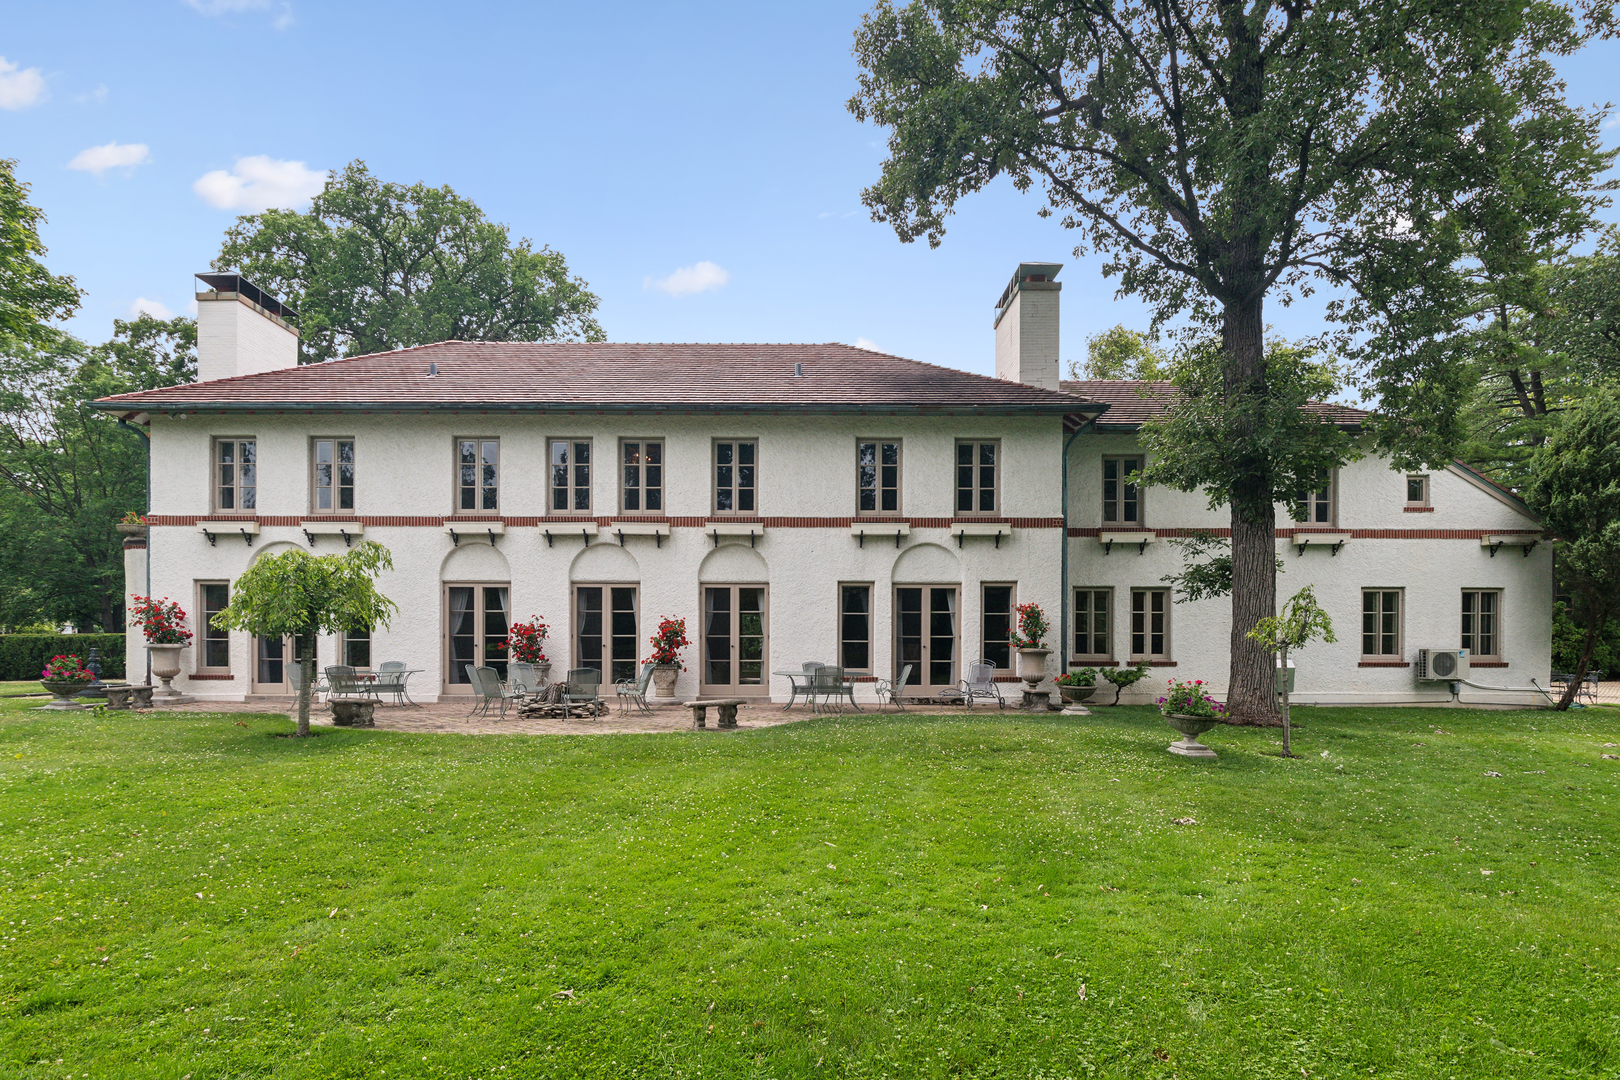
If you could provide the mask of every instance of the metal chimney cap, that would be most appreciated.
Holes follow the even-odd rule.
[[[430,362],[428,373],[428,377],[438,376],[438,370],[436,362]]]
[[[796,362],[794,366],[794,377],[803,377],[803,366],[802,362]]]

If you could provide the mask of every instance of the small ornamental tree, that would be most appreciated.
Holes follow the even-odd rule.
[[[1559,542],[1558,563],[1561,578],[1570,595],[1570,613],[1585,632],[1574,672],[1557,708],[1568,709],[1586,676],[1606,622],[1620,610],[1620,433],[1620,391],[1610,386],[1594,392],[1569,413],[1533,461],[1527,500]]]
[[[1128,668],[1107,668],[1099,669],[1099,674],[1116,688],[1115,696],[1109,705],[1117,705],[1123,689],[1128,688],[1146,677],[1149,672],[1148,666],[1144,663]]]
[[[1289,694],[1286,676],[1289,650],[1303,647],[1315,639],[1330,643],[1336,641],[1330,617],[1317,603],[1312,586],[1306,586],[1284,603],[1278,615],[1262,619],[1247,636],[1278,657],[1279,683],[1281,690],[1281,715],[1283,727],[1283,757],[1292,757]]]
[[[545,640],[549,635],[549,627],[539,617],[535,617],[528,623],[517,622],[510,624],[508,638],[499,647],[507,649],[509,660],[524,663],[541,663],[548,662],[543,650]]]
[[[654,664],[664,666],[681,666],[680,650],[691,644],[687,638],[685,620],[665,618],[660,621],[657,633],[649,640],[653,648],[651,659]]]
[[[371,540],[344,553],[315,557],[298,548],[261,558],[236,580],[229,606],[213,617],[214,627],[239,630],[263,637],[294,636],[301,673],[297,723],[297,737],[308,737],[310,696],[317,634],[341,632],[352,627],[386,627],[398,606],[376,590],[374,578],[380,571],[394,568],[388,548]]]
[[[1042,649],[1044,639],[1050,631],[1050,626],[1041,607],[1033,602],[1016,606],[1017,624],[1016,630],[1011,636],[1010,645],[1016,649]]]
[[[185,626],[186,614],[178,603],[167,598],[155,598],[144,596],[133,596],[128,621],[140,627],[148,644],[163,645],[187,645],[194,635]]]

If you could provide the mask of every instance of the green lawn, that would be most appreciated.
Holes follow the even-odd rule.
[[[1221,759],[1194,763],[1164,753],[1171,734],[1151,711],[1118,708],[1090,718],[840,717],[739,733],[554,738],[421,736],[342,730],[295,742],[283,717],[32,713],[0,700],[0,1074],[9,1077],[1002,1077],[1547,1077],[1620,1075],[1620,976],[1615,920],[1620,761],[1603,760],[1614,714],[1302,709],[1301,760],[1278,759],[1275,732],[1221,728],[1206,737]]]

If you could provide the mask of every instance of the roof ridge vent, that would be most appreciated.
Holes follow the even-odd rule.
[[[430,377],[434,377],[438,375],[438,370],[436,362],[430,362],[429,366],[428,375]]]
[[[796,362],[794,366],[794,377],[803,377],[803,366],[802,362]]]

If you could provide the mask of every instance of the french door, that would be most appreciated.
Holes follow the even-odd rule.
[[[508,585],[459,583],[446,585],[446,661],[445,684],[446,692],[464,694],[472,692],[466,665],[491,667],[505,679],[507,656],[504,646],[509,634]]]
[[[899,586],[895,588],[896,678],[908,663],[913,666],[905,685],[932,688],[954,686],[959,680],[959,623],[956,586]]]
[[[294,639],[290,636],[275,638],[254,636],[253,641],[253,660],[252,683],[253,692],[261,694],[290,695],[295,694],[289,670],[297,663]]]
[[[705,585],[703,591],[702,664],[700,675],[700,693],[704,696],[764,696],[769,694],[767,589],[762,585]]]
[[[577,667],[595,669],[603,674],[603,684],[636,679],[639,637],[637,614],[637,588],[633,586],[592,586],[580,585],[575,587],[575,661]]]

